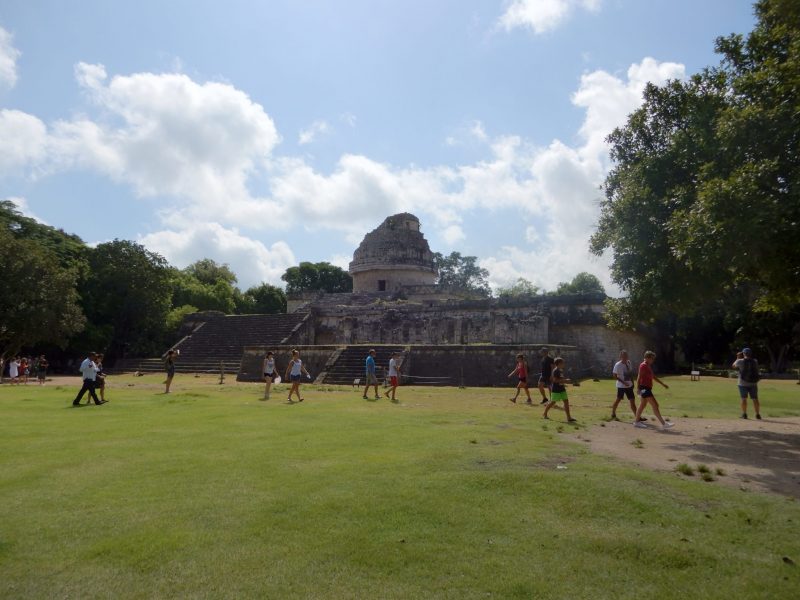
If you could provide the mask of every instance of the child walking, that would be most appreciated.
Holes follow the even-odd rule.
[[[306,375],[307,379],[311,379],[310,375],[303,365],[299,355],[299,351],[295,349],[291,353],[292,358],[290,361],[285,373],[285,377],[291,381],[291,388],[289,392],[288,401],[292,403],[292,395],[296,394],[299,402],[305,401],[300,394],[299,388],[301,383],[301,378],[302,374]]]
[[[666,430],[672,428],[674,424],[664,420],[660,412],[658,403],[652,391],[653,381],[656,381],[666,389],[669,387],[654,375],[651,367],[656,357],[655,353],[649,350],[644,353],[644,360],[639,366],[637,384],[641,401],[635,416],[634,427],[647,429],[648,427],[642,420],[642,414],[646,406],[650,403],[654,414],[662,426],[662,430]]]
[[[513,403],[516,403],[517,398],[523,388],[527,397],[526,404],[532,404],[532,401],[528,387],[527,378],[527,363],[523,354],[518,354],[516,357],[516,366],[508,376],[510,378],[516,375],[518,379],[518,383],[516,387],[516,393],[514,397],[509,400]]]
[[[396,390],[399,384],[400,368],[397,363],[398,352],[393,352],[390,360],[388,373],[390,385],[390,390],[385,394],[388,399],[391,393],[391,401],[395,403],[396,399],[395,396]]]
[[[543,415],[545,419],[548,419],[548,411],[554,407],[559,408],[556,403],[563,402],[568,423],[576,422],[576,419],[571,417],[569,405],[568,395],[564,384],[571,381],[564,376],[564,359],[559,357],[554,360],[553,366],[554,366],[551,376],[551,380],[552,384],[550,400],[546,406]]]
[[[277,374],[273,352],[269,350],[266,354],[263,364],[263,378],[265,382],[264,400],[269,400],[270,396],[271,386],[275,381]]]

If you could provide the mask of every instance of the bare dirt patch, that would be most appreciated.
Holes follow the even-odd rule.
[[[588,443],[593,452],[615,457],[638,464],[644,468],[675,472],[677,464],[685,463],[696,469],[698,465],[707,465],[717,482],[744,490],[772,492],[800,499],[800,417],[785,418],[766,418],[762,421],[738,419],[679,419],[673,429],[663,432],[651,426],[649,430],[634,428],[631,422],[611,422],[593,426],[590,430],[573,435],[573,438]],[[723,469],[725,476],[716,475],[716,469]],[[692,477],[702,483],[699,472]]]

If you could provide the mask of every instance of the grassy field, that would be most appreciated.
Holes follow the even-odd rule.
[[[287,405],[282,385],[269,402],[260,401],[261,386],[234,383],[218,386],[213,379],[177,375],[171,396],[163,396],[156,376],[111,378],[105,407],[69,407],[77,387],[0,386],[0,598],[431,598],[797,598],[800,591],[800,567],[784,563],[783,556],[800,563],[800,504],[785,497],[744,492],[671,474],[647,472],[591,453],[559,432],[573,432],[558,412],[550,423],[541,420],[541,409],[510,404],[504,389],[400,388],[399,403],[365,401],[350,389],[304,386],[306,403]],[[656,390],[665,413],[673,418],[739,416],[734,381],[667,378],[671,390]],[[607,417],[614,384],[604,380],[569,389],[580,429]],[[765,416],[800,415],[800,387],[791,382],[761,382]]]

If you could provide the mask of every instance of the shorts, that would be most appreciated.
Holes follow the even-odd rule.
[[[172,368],[168,368],[166,372],[168,377],[173,377],[175,374],[175,369],[173,366]]]
[[[378,381],[376,375],[373,373],[367,373],[366,378],[366,385],[369,386],[374,385],[378,385]]]
[[[390,384],[392,387],[396,387],[399,385],[397,376],[391,376],[390,379]]]
[[[277,375],[274,371],[273,373],[264,373],[263,376],[265,380],[268,379],[270,379],[273,383],[275,380]]]
[[[652,388],[648,387],[639,387],[639,395],[643,398],[654,397],[652,392]]]
[[[568,395],[566,391],[562,392],[551,392],[551,395],[550,400],[554,402],[556,402],[568,400]]]
[[[627,387],[623,388],[617,387],[617,394],[616,399],[621,400],[624,396],[631,400],[635,398],[634,392],[632,387]]]
[[[525,377],[518,377],[518,382],[527,385],[527,378]]]
[[[758,389],[757,385],[747,386],[739,385],[740,398],[745,399],[749,396],[752,400],[758,400]]]
[[[290,376],[290,380],[292,383],[296,383],[301,381],[301,374],[291,374]]]

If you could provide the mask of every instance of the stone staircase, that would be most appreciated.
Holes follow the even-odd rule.
[[[338,351],[331,359],[331,364],[327,365],[324,375],[317,380],[318,383],[345,385],[351,385],[356,378],[360,378],[363,386],[365,379],[365,361],[370,349],[374,349],[376,353],[376,371],[379,382],[382,382],[388,369],[389,360],[393,351],[399,352],[401,362],[408,353],[408,349],[402,346],[382,345],[350,345]]]
[[[180,355],[176,362],[176,372],[193,373],[219,373],[221,368],[226,373],[235,373],[239,371],[244,346],[277,346],[287,341],[297,328],[309,317],[308,313],[292,313],[271,315],[229,315],[212,318],[201,324],[173,347],[180,350]],[[165,371],[162,358],[117,360],[110,372],[161,372]]]

